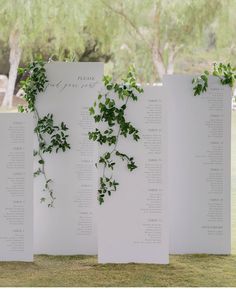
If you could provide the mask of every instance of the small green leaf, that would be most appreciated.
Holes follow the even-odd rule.
[[[93,107],[90,107],[89,110],[90,115],[94,115],[95,113],[95,111]]]

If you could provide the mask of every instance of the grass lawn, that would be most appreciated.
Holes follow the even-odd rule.
[[[87,286],[91,287],[108,286],[112,287],[123,286],[141,287],[150,286],[230,286],[236,287],[236,256],[191,255],[187,256],[171,256],[170,264],[166,266],[162,265],[122,264],[111,264],[101,265],[97,264],[97,258],[89,256],[35,256],[35,263],[1,263],[0,268],[0,282],[1,286],[55,286],[63,287],[74,286]]]
[[[92,256],[45,256],[47,255],[35,256],[35,263],[18,263],[12,262],[4,263],[0,263],[0,287],[9,286],[13,287],[20,286],[43,287],[47,286],[62,287],[77,286],[81,287],[86,286],[92,287],[107,286],[137,287],[154,286],[170,286],[207,287],[211,286],[236,287],[236,112],[234,112],[232,118],[232,255],[228,256],[202,255],[193,255],[171,256],[169,265],[155,265],[133,264],[116,265],[112,264],[101,265],[97,264],[97,258]]]

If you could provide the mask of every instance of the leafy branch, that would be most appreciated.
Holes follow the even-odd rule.
[[[37,137],[38,143],[38,149],[33,152],[34,157],[37,157],[38,161],[38,168],[34,173],[34,177],[42,175],[44,179],[44,186],[43,190],[45,194],[41,199],[41,202],[45,202],[48,201],[48,207],[53,207],[55,199],[54,192],[52,186],[53,181],[47,175],[45,168],[45,163],[44,154],[49,153],[61,151],[65,152],[66,150],[70,149],[70,145],[66,139],[70,136],[67,134],[68,128],[64,122],[62,122],[58,125],[56,125],[53,118],[53,114],[49,113],[41,118],[39,114],[36,105],[36,101],[37,95],[45,90],[45,87],[48,82],[46,75],[45,62],[41,60],[37,60],[28,65],[28,67],[24,68],[19,68],[18,72],[26,79],[21,81],[21,86],[25,93],[24,98],[27,102],[27,106],[20,105],[18,108],[18,112],[33,112],[36,124],[34,131]]]
[[[214,63],[213,66],[213,70],[212,74],[213,76],[217,76],[219,78],[222,85],[227,85],[227,84],[231,87],[233,87],[236,79],[236,69],[235,67],[231,67],[230,63],[226,64],[221,63],[217,64],[218,63]],[[210,74],[208,71],[204,71],[204,73],[196,78],[192,80],[194,95],[195,96],[207,91],[208,85],[208,79]]]
[[[90,140],[98,142],[101,145],[105,144],[111,147],[111,150],[106,152],[101,156],[96,164],[96,167],[101,166],[103,170],[99,181],[98,200],[100,204],[104,203],[104,199],[106,195],[110,196],[112,192],[116,191],[117,187],[119,184],[113,177],[112,173],[116,164],[116,158],[119,158],[126,163],[128,170],[132,171],[137,168],[133,157],[119,151],[118,150],[119,139],[122,135],[125,138],[131,137],[133,140],[137,141],[140,139],[138,130],[126,119],[125,114],[127,107],[129,101],[137,101],[138,97],[138,94],[143,92],[143,89],[137,85],[136,81],[134,68],[132,67],[125,78],[123,79],[121,83],[115,83],[110,76],[104,76],[103,81],[106,90],[104,94],[99,94],[97,100],[89,110],[90,113],[93,117],[95,122],[105,124],[107,127],[104,131],[97,128],[92,132],[88,133]]]

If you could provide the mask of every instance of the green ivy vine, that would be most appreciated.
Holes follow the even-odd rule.
[[[65,152],[66,150],[70,149],[70,145],[67,140],[69,136],[68,133],[68,128],[64,122],[62,122],[58,125],[56,125],[53,118],[53,114],[49,113],[41,118],[36,106],[36,98],[39,93],[44,91],[46,86],[48,82],[46,75],[45,62],[41,60],[31,62],[26,68],[19,68],[17,72],[25,78],[21,82],[21,87],[25,92],[24,98],[27,102],[27,106],[18,105],[18,112],[33,112],[36,123],[36,127],[34,129],[38,142],[38,147],[33,153],[34,157],[38,157],[38,168],[34,173],[34,177],[42,175],[45,181],[43,191],[45,195],[41,198],[41,202],[47,202],[48,207],[53,207],[54,205],[55,197],[52,185],[53,182],[51,178],[48,178],[45,168],[45,163],[44,154],[49,153],[61,151]]]
[[[228,85],[233,88],[236,78],[236,68],[232,67],[230,63],[226,64],[220,63],[219,64],[215,63],[213,65],[213,70],[212,74],[213,76],[217,76],[219,78],[222,85]],[[193,78],[192,82],[193,86],[194,96],[199,95],[202,93],[207,91],[208,85],[208,79],[210,74],[208,71],[204,71],[204,73],[196,78]]]
[[[131,67],[126,77],[122,81],[121,83],[116,83],[112,81],[112,77],[108,76],[103,76],[103,81],[105,89],[105,93],[99,94],[97,99],[94,103],[92,107],[89,108],[90,115],[92,115],[96,123],[101,123],[107,126],[105,130],[101,130],[97,128],[93,131],[88,133],[90,140],[98,142],[100,145],[107,144],[111,150],[106,152],[101,155],[96,166],[100,165],[103,168],[102,175],[99,180],[98,200],[101,205],[104,201],[106,195],[110,196],[117,188],[119,184],[113,177],[113,171],[116,164],[115,160],[116,156],[126,163],[128,170],[131,171],[135,170],[137,167],[133,157],[125,153],[123,153],[118,150],[119,143],[119,138],[122,136],[126,138],[130,137],[137,142],[140,138],[138,129],[135,128],[130,121],[127,121],[125,114],[129,101],[138,101],[138,94],[143,92],[143,89],[136,84],[135,71],[133,67]]]

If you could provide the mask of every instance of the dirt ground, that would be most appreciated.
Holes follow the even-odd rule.
[[[14,96],[13,99],[13,107],[16,107],[16,109],[18,105],[26,105],[26,101],[24,99]],[[1,106],[4,96],[4,95],[0,94],[0,104]]]

